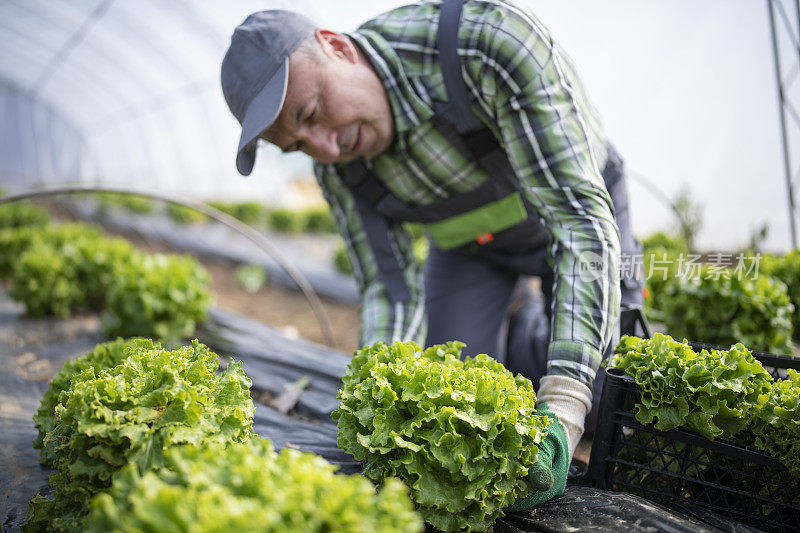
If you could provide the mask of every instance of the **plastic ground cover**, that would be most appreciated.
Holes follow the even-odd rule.
[[[347,474],[361,471],[361,464],[336,447],[337,429],[329,414],[336,406],[336,394],[348,360],[345,354],[306,341],[286,338],[278,331],[244,317],[214,309],[209,320],[198,332],[198,337],[222,357],[230,355],[243,362],[243,367],[254,383],[252,393],[256,403],[254,428],[259,435],[271,439],[278,450],[286,446],[319,454]],[[34,494],[48,491],[50,470],[39,465],[38,452],[31,447],[36,432],[32,419],[51,376],[60,369],[64,361],[81,355],[105,340],[97,317],[85,316],[66,320],[28,319],[21,316],[22,308],[9,300],[0,289],[0,523],[5,531],[18,531],[27,514],[27,503]],[[563,495],[533,510],[509,514],[494,525],[494,533],[590,531],[603,532],[629,531],[636,532],[711,532],[719,529],[671,511],[635,496],[572,486]],[[292,385],[302,381],[306,384],[289,413],[285,414],[269,405]],[[742,532],[753,530],[724,522],[722,530]]]

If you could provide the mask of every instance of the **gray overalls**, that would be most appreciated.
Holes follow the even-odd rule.
[[[467,154],[493,178],[478,188],[420,208],[408,206],[391,193],[378,176],[372,173],[361,159],[336,167],[353,194],[369,241],[377,260],[380,275],[393,301],[408,301],[410,293],[387,236],[389,221],[418,222],[431,226],[492,204],[520,200],[527,214],[521,222],[492,234],[490,241],[474,234],[471,241],[449,249],[443,249],[432,240],[425,271],[426,309],[429,323],[426,345],[453,340],[465,341],[469,354],[484,353],[495,355],[504,352],[506,338],[498,339],[515,288],[523,275],[541,277],[545,302],[537,307],[518,310],[527,319],[510,322],[523,337],[510,331],[507,356],[501,360],[510,369],[531,379],[536,387],[545,370],[554,271],[545,260],[549,236],[534,208],[526,201],[506,155],[491,132],[472,111],[467,87],[462,77],[457,52],[458,29],[463,0],[446,0],[442,5],[438,30],[439,55],[448,102],[436,102],[434,123],[451,143]],[[631,231],[622,159],[609,144],[607,164],[601,173],[613,203],[615,218],[620,231],[622,253],[633,256],[641,251]],[[621,279],[622,306],[642,306],[641,275]],[[547,315],[536,321],[532,309]]]

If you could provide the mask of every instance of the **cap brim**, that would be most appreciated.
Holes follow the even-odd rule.
[[[255,161],[256,146],[254,142],[262,132],[272,124],[279,114],[285,99],[288,82],[288,65],[289,61],[288,57],[264,87],[253,99],[245,114],[242,124],[242,131],[237,152],[236,166],[240,174],[247,176],[252,172]]]

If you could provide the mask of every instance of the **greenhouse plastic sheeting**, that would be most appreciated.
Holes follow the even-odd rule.
[[[264,394],[279,396],[286,386],[306,376],[311,381],[287,415],[257,401],[254,428],[258,434],[272,440],[277,449],[287,446],[321,455],[347,473],[359,472],[362,465],[336,447],[337,429],[329,414],[336,406],[336,393],[348,360],[344,354],[306,341],[288,339],[272,328],[237,315],[215,310],[207,323],[198,332],[199,338],[222,356],[230,355],[243,362],[243,368],[253,381],[253,397],[258,400]],[[21,308],[0,295],[0,458],[0,522],[7,530],[16,531],[26,518],[28,501],[34,494],[47,491],[50,470],[39,465],[37,451],[30,446],[36,433],[32,418],[50,378],[67,360],[83,354],[104,340],[97,317],[84,317],[66,320],[24,319],[20,317]],[[590,530],[600,532],[632,531],[709,532],[717,529],[690,518],[675,514],[638,497],[579,487],[568,487],[565,494],[531,511],[513,513],[495,523],[494,533]],[[726,531],[750,531],[727,523]]]

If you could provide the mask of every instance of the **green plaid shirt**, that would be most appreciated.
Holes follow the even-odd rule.
[[[508,0],[472,0],[465,2],[459,31],[458,52],[475,113],[499,139],[531,204],[550,233],[548,259],[555,269],[554,304],[548,359],[548,374],[565,375],[591,385],[599,364],[603,347],[609,343],[619,308],[619,234],[612,213],[612,203],[600,174],[606,160],[606,142],[598,119],[569,60],[530,11]],[[428,205],[478,186],[491,178],[446,140],[432,124],[434,102],[447,100],[436,45],[440,2],[425,2],[391,10],[367,22],[350,35],[368,56],[387,90],[395,122],[395,141],[387,151],[366,161],[394,195],[410,205]],[[384,286],[352,195],[340,177],[340,167],[316,163],[316,176],[337,220],[353,264],[362,299],[360,340],[363,346],[378,341],[412,340],[424,344],[426,328],[422,269],[414,257],[408,236],[400,223],[391,226],[391,240],[412,294],[411,301],[392,303]],[[585,274],[586,257],[598,260],[607,267],[595,276]]]

